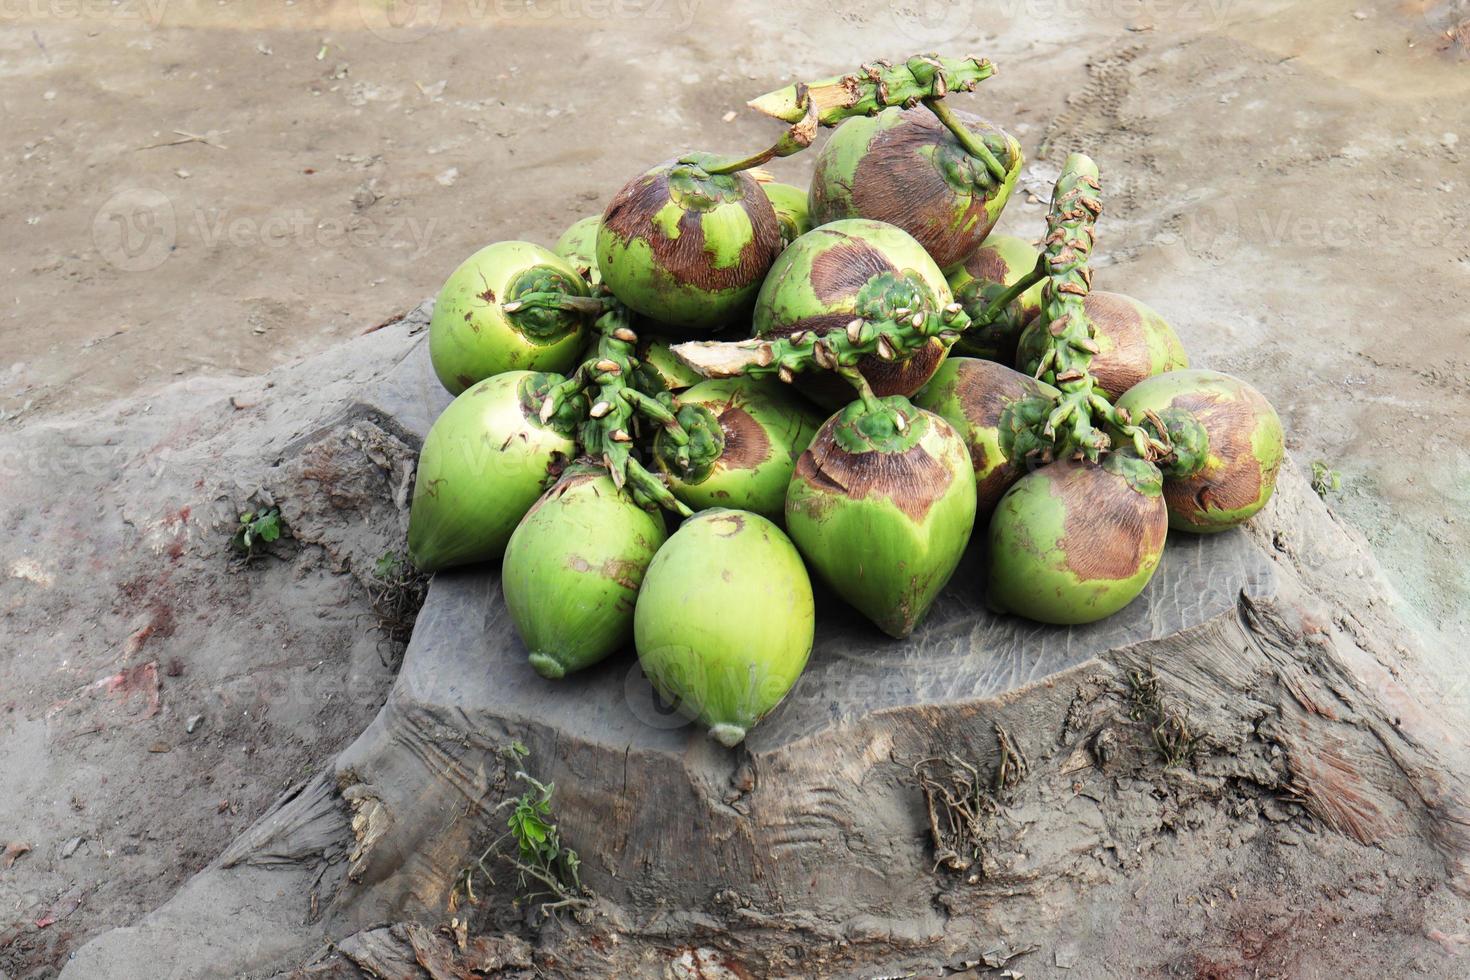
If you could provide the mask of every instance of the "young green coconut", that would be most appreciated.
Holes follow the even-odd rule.
[[[445,388],[456,396],[481,380],[512,370],[565,372],[575,365],[583,346],[590,315],[601,311],[602,303],[589,295],[587,282],[564,259],[543,247],[526,242],[511,241],[492,244],[471,255],[450,275],[439,293],[429,327],[429,349],[434,371]]]
[[[1083,310],[1092,327],[1091,337],[1098,350],[1092,354],[1089,368],[1096,390],[1113,400],[1147,377],[1188,368],[1188,356],[1176,332],[1159,314],[1142,302],[1125,295],[1101,291],[1090,291],[1083,300]],[[1038,316],[1021,334],[1017,345],[1016,366],[1028,374],[1038,374],[1051,344],[1049,324]]]
[[[815,226],[846,218],[867,218],[893,224],[911,234],[941,267],[947,268],[964,260],[984,242],[1010,197],[1024,160],[1018,141],[995,126],[970,115],[950,110],[942,100],[926,100],[926,108],[887,108],[875,115],[849,119],[837,128],[818,156],[809,194],[810,217]]]
[[[1017,342],[1023,330],[1033,321],[1040,311],[1043,275],[1036,274],[1039,254],[1028,242],[1014,236],[993,234],[962,262],[945,271],[956,302],[960,303],[976,326],[964,333],[953,349],[956,353],[996,361],[1009,365],[1015,363]],[[1029,282],[1020,295],[1011,300],[991,317],[986,316],[987,308],[1022,281]]]
[[[575,268],[590,285],[597,286],[602,281],[596,258],[596,240],[601,221],[600,214],[579,219],[563,233],[554,247],[554,252]]]
[[[875,353],[864,356],[857,365],[877,396],[911,395],[927,382],[947,354],[947,342],[939,334],[962,327],[965,323],[939,267],[911,235],[895,226],[867,219],[846,219],[819,226],[791,243],[772,267],[757,297],[754,318],[755,336],[760,340],[787,339],[798,345],[836,333],[845,333],[857,343],[892,326],[921,334],[912,350],[900,353],[886,337]],[[851,387],[835,375],[819,374],[802,378],[801,390],[826,407],[835,408],[852,399]]]
[[[821,422],[802,401],[776,383],[747,378],[704,381],[679,393],[677,418],[688,438],[682,444],[669,437],[666,429],[654,438],[653,455],[660,470],[667,475],[671,493],[696,511],[714,507],[726,507],[755,512],[777,522],[783,518],[787,488],[798,458],[811,441]]]
[[[812,229],[808,209],[808,196],[805,190],[788,184],[762,180],[760,186],[772,203],[781,229],[783,244],[788,244]]]
[[[687,716],[701,722],[720,743],[732,748],[787,695],[805,667],[814,639],[814,602],[810,581],[795,547],[776,525],[755,513],[713,508],[686,520],[657,553],[645,574],[636,604],[634,630],[640,665],[660,694]]]
[[[1213,370],[1176,370],[1146,379],[1125,392],[1115,405],[1134,420],[1146,419],[1165,430],[1174,452],[1159,463],[1164,475],[1164,495],[1172,528],[1202,533],[1226,530],[1244,523],[1264,506],[1273,494],[1284,452],[1284,435],[1278,413],[1255,388],[1236,378]]]
[[[678,392],[698,384],[706,379],[676,356],[672,350],[672,343],[668,338],[644,336],[638,346],[638,358],[645,369],[654,373],[663,390]]]
[[[535,503],[510,536],[502,567],[502,587],[507,607],[529,655],[530,664],[542,676],[555,680],[600,661],[632,641],[635,600],[648,565],[667,536],[661,512],[640,507],[601,468],[580,465],[569,468],[555,485]]]
[[[1021,478],[1003,497],[992,516],[989,533],[987,602],[995,611],[1016,613],[1039,622],[1061,625],[1092,623],[1120,610],[1143,591],[1157,568],[1165,543],[1169,522],[1158,467],[1129,453],[1110,453],[1099,464],[1084,460],[1059,460]]]
[[[730,162],[709,153],[693,153],[660,164],[625,185],[606,207],[597,236],[597,265],[606,284],[626,306],[653,319],[694,329],[711,330],[730,325],[747,315],[761,282],[782,247],[781,228],[770,200],[745,170],[748,161]]]
[[[540,414],[546,394],[564,379],[554,374],[519,371],[503,373],[481,382],[456,397],[432,425],[420,453],[408,532],[409,554],[416,567],[425,572],[499,558],[517,524],[577,449],[573,431],[576,406],[543,420]]]
[[[867,392],[826,422],[800,458],[786,496],[786,524],[792,538],[818,575],[839,595],[892,637],[907,637],[921,621],[958,564],[971,535],[976,511],[975,476],[960,433],[940,416],[918,409],[900,395],[878,400]]]
[[[961,434],[967,446],[975,475],[977,516],[987,517],[1009,487],[1026,472],[1015,450],[1015,433],[1034,424],[1048,415],[1061,393],[1053,387],[991,360],[950,356],[913,400],[915,405],[943,417]]]

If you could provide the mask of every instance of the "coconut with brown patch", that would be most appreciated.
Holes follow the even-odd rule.
[[[1140,594],[1152,578],[1162,555],[1170,520],[1162,493],[1162,476],[1155,465],[1127,453],[1111,453],[1099,463],[1073,459],[1052,463],[1021,478],[1003,497],[991,518],[989,536],[987,602],[996,610],[1051,624],[1066,625],[1095,622],[1120,610]]]
[[[1272,496],[1284,453],[1284,436],[1279,416],[1262,394],[1244,381],[1219,372],[1197,369],[1168,372],[1146,380],[1131,388],[1116,403],[1137,423],[1151,414],[1166,426],[1175,454],[1160,463],[1165,478],[1163,490],[1173,528],[1197,532],[1217,532],[1240,525],[1260,510]]]
[[[961,435],[942,417],[914,407],[906,398],[895,396],[879,400],[854,402],[825,422],[798,463],[786,496],[786,522],[793,539],[812,568],[838,594],[891,636],[905,638],[920,622],[960,562],[976,518],[974,472]]]
[[[645,571],[667,535],[661,513],[641,508],[600,467],[575,465],[530,509],[512,534],[503,560],[501,581],[506,606],[524,644],[532,667],[551,680],[598,662],[631,643],[636,599]]]
[[[689,439],[681,444],[670,438],[667,430],[661,430],[653,445],[653,456],[674,495],[696,511],[714,507],[727,507],[754,512],[778,522],[783,519],[786,491],[797,462],[822,422],[803,401],[775,381],[744,378],[706,380],[678,394],[677,418]]]
[[[819,153],[809,195],[809,209],[814,226],[846,218],[866,218],[893,224],[911,234],[942,268],[962,262],[985,241],[1012,192],[1024,158],[1018,142],[1001,129],[974,116],[940,108],[963,133],[952,130],[928,107],[906,109],[890,107],[872,116],[849,118],[838,127]]]
[[[783,245],[781,228],[770,200],[752,176],[742,171],[720,172],[720,159],[706,153],[694,153],[662,163],[626,184],[607,206],[595,239],[597,266],[604,282],[627,307],[656,320],[692,329],[710,330],[729,325],[747,316],[762,281]]]
[[[1024,474],[1023,462],[1014,458],[1013,431],[1028,418],[1045,417],[1061,394],[1051,386],[990,360],[952,356],[943,364],[928,385],[914,399],[914,405],[944,417],[959,432],[967,445],[975,475],[977,517],[988,517],[1006,490]]]
[[[1125,295],[1103,291],[1090,291],[1083,301],[1084,312],[1092,328],[1092,339],[1098,349],[1091,359],[1088,369],[1096,389],[1110,399],[1115,399],[1147,377],[1188,368],[1188,357],[1181,341],[1171,326],[1155,311],[1142,302]],[[1045,317],[1036,317],[1022,333],[1018,341],[1016,367],[1026,373],[1035,375],[1052,340]]]
[[[753,318],[756,337],[818,337],[859,326],[922,322],[929,317],[943,317],[953,297],[940,268],[912,236],[895,226],[864,219],[847,219],[817,227],[792,243],[774,264],[759,293]],[[877,396],[911,395],[926,383],[946,355],[947,347],[938,337],[930,337],[905,356],[874,354],[864,356],[857,366]],[[852,387],[840,378],[811,372],[800,377],[800,390],[831,409],[852,400]]]

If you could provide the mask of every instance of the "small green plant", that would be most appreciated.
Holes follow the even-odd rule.
[[[257,556],[265,546],[280,539],[286,530],[278,507],[270,507],[259,511],[247,511],[239,514],[239,523],[232,539],[232,545],[238,553],[248,560]]]
[[[1311,486],[1320,498],[1324,499],[1331,494],[1338,494],[1341,489],[1341,475],[1337,470],[1330,468],[1328,464],[1322,461],[1313,461],[1312,466]]]
[[[474,889],[477,871],[490,886],[495,884],[491,863],[496,856],[517,870],[518,904],[536,905],[536,914],[543,917],[568,908],[579,914],[589,908],[592,892],[580,882],[580,859],[577,852],[563,844],[551,805],[555,787],[553,783],[542,783],[518,767],[511,777],[527,787],[519,796],[509,797],[498,805],[494,812],[510,809],[506,832],[497,837],[474,862],[463,870],[451,901],[451,908],[457,907],[461,895],[472,904],[479,904]],[[514,741],[503,752],[509,766],[520,766],[530,753],[522,743]],[[513,852],[505,846],[509,840],[516,844]]]

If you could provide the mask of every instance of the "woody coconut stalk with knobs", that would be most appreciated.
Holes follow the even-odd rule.
[[[1093,278],[1088,263],[1094,243],[1093,225],[1100,211],[1098,169],[1090,158],[1075,153],[1068,157],[1053,193],[1044,252],[1049,269],[1040,317],[1050,341],[1042,364],[1042,379],[1054,385],[1060,394],[1033,426],[1021,428],[1012,446],[1022,459],[1054,460],[1018,480],[999,502],[990,522],[987,600],[994,609],[1053,624],[1088,623],[1113,614],[1131,602],[1150,581],[1162,554],[1169,523],[1159,469],[1150,460],[1167,454],[1168,446],[1135,425],[1104,398],[1088,368],[1098,348],[1083,306]],[[1126,440],[1118,451],[1095,419]]]

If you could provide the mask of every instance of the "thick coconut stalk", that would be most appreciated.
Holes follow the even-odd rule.
[[[956,343],[955,353],[992,360],[1008,365],[1014,364],[1017,342],[1022,332],[1040,312],[1042,284],[1046,277],[1044,264],[1038,269],[1039,252],[1028,243],[1015,236],[990,234],[982,245],[957,265],[945,271],[954,296],[975,323]],[[1023,283],[1022,292],[999,309],[992,318],[985,315],[990,305],[1019,283]]]
[[[1174,371],[1145,380],[1126,392],[1116,403],[1121,414],[1144,421],[1168,437],[1174,452],[1159,463],[1164,475],[1164,495],[1173,528],[1197,532],[1213,532],[1235,527],[1252,517],[1270,500],[1284,455],[1284,436],[1279,416],[1267,400],[1250,384],[1220,372],[1197,369]]]
[[[1110,453],[1099,464],[1084,460],[1057,461],[1025,476],[1008,491],[998,505],[990,525],[987,601],[995,611],[1015,613],[1040,622],[1062,625],[1094,622],[1117,612],[1139,595],[1152,577],[1163,553],[1169,522],[1158,468],[1134,455]]]
[[[1109,399],[1114,399],[1144,379],[1169,371],[1176,371],[1188,367],[1188,356],[1176,332],[1156,311],[1139,301],[1125,295],[1091,290],[1083,300],[1083,311],[1088,321],[1091,340],[1098,346],[1087,366],[1094,388]],[[1038,372],[1052,342],[1047,325],[1038,318],[1032,321],[1019,338],[1015,363],[1020,370],[1034,375]]]
[[[635,641],[641,665],[659,693],[687,716],[701,722],[721,744],[733,747],[786,696],[804,669],[814,638],[814,602],[810,581],[794,545],[776,525],[756,513],[714,508],[687,520],[656,554],[644,578],[635,613]]]
[[[510,538],[503,563],[501,583],[508,609],[537,672],[553,680],[598,662],[631,642],[636,597],[647,566],[667,536],[661,513],[640,507],[598,467],[573,466],[527,513]]]
[[[799,460],[786,497],[786,526],[809,563],[831,588],[891,636],[903,638],[921,621],[958,564],[973,529],[976,503],[974,475],[964,441],[942,417],[918,409],[900,396],[877,400],[866,394],[827,421]]]
[[[706,331],[729,325],[747,316],[760,284],[783,245],[780,225],[769,199],[749,173],[721,171],[722,159],[706,153],[693,153],[660,164],[626,184],[606,207],[597,236],[597,264],[604,281],[617,298],[633,310],[663,322]]]
[[[1048,416],[1060,393],[1049,385],[993,361],[951,356],[914,400],[915,405],[943,417],[961,434],[968,449],[975,476],[977,516],[988,517],[1006,490],[1026,473],[1021,460],[1015,456],[1015,433]]]
[[[814,108],[819,125],[831,127],[851,117],[870,115],[890,106],[908,106],[930,97],[941,98],[950,91],[970,91],[981,81],[992,76],[996,70],[989,60],[973,58],[942,58],[935,55],[915,55],[898,66],[882,59],[863,66],[856,72],[808,83],[798,83],[766,94],[746,104],[767,115],[792,123],[800,121]]]
[[[662,432],[654,438],[653,457],[668,480],[671,493],[695,510],[720,507],[748,510],[778,522],[783,518],[787,488],[798,458],[807,447],[821,423],[803,401],[774,382],[745,378],[706,380],[678,394],[677,419],[689,438],[681,443]]]
[[[640,505],[660,506],[686,516],[691,513],[643,463],[638,454],[637,434],[644,423],[662,426],[676,442],[688,439],[675,418],[672,397],[659,383],[657,374],[646,368],[636,355],[638,336],[628,325],[628,311],[616,302],[594,325],[599,337],[594,351],[569,378],[547,391],[539,413],[544,420],[572,411],[577,404],[588,406],[578,413],[577,439],[584,454],[600,462],[618,488],[626,487]]]
[[[948,345],[938,336],[948,325],[958,326],[948,285],[940,269],[912,236],[894,226],[863,219],[848,219],[824,225],[799,238],[781,254],[761,288],[754,313],[754,328],[757,339],[785,338],[797,343],[838,332],[860,341],[904,324],[927,334],[915,350],[901,352],[886,344],[860,359],[856,366],[879,396],[910,395],[922,387],[945,357]],[[839,378],[817,376],[804,380],[802,390],[831,408],[851,399],[851,388]]]
[[[906,110],[892,107],[874,116],[849,119],[837,129],[818,155],[810,192],[811,219],[816,226],[844,218],[867,218],[892,224],[910,233],[942,268],[961,262],[985,241],[1009,199],[1024,160],[1018,141],[997,127],[976,117],[943,109],[943,116],[926,108]],[[986,161],[1000,161],[1001,171],[994,175]],[[984,159],[971,150],[977,146],[985,151]]]
[[[576,363],[592,315],[602,310],[601,302],[589,297],[587,283],[563,258],[540,246],[525,242],[508,241],[489,245],[466,259],[447,280],[438,295],[429,330],[429,350],[434,369],[444,388],[457,395],[479,381],[507,371],[518,370],[565,372]]]
[[[515,526],[577,449],[572,433],[577,406],[569,403],[564,412],[540,416],[546,394],[564,380],[558,375],[507,371],[476,385],[453,400],[431,427],[420,453],[408,532],[410,558],[420,570],[430,572],[451,566],[499,558]]]

